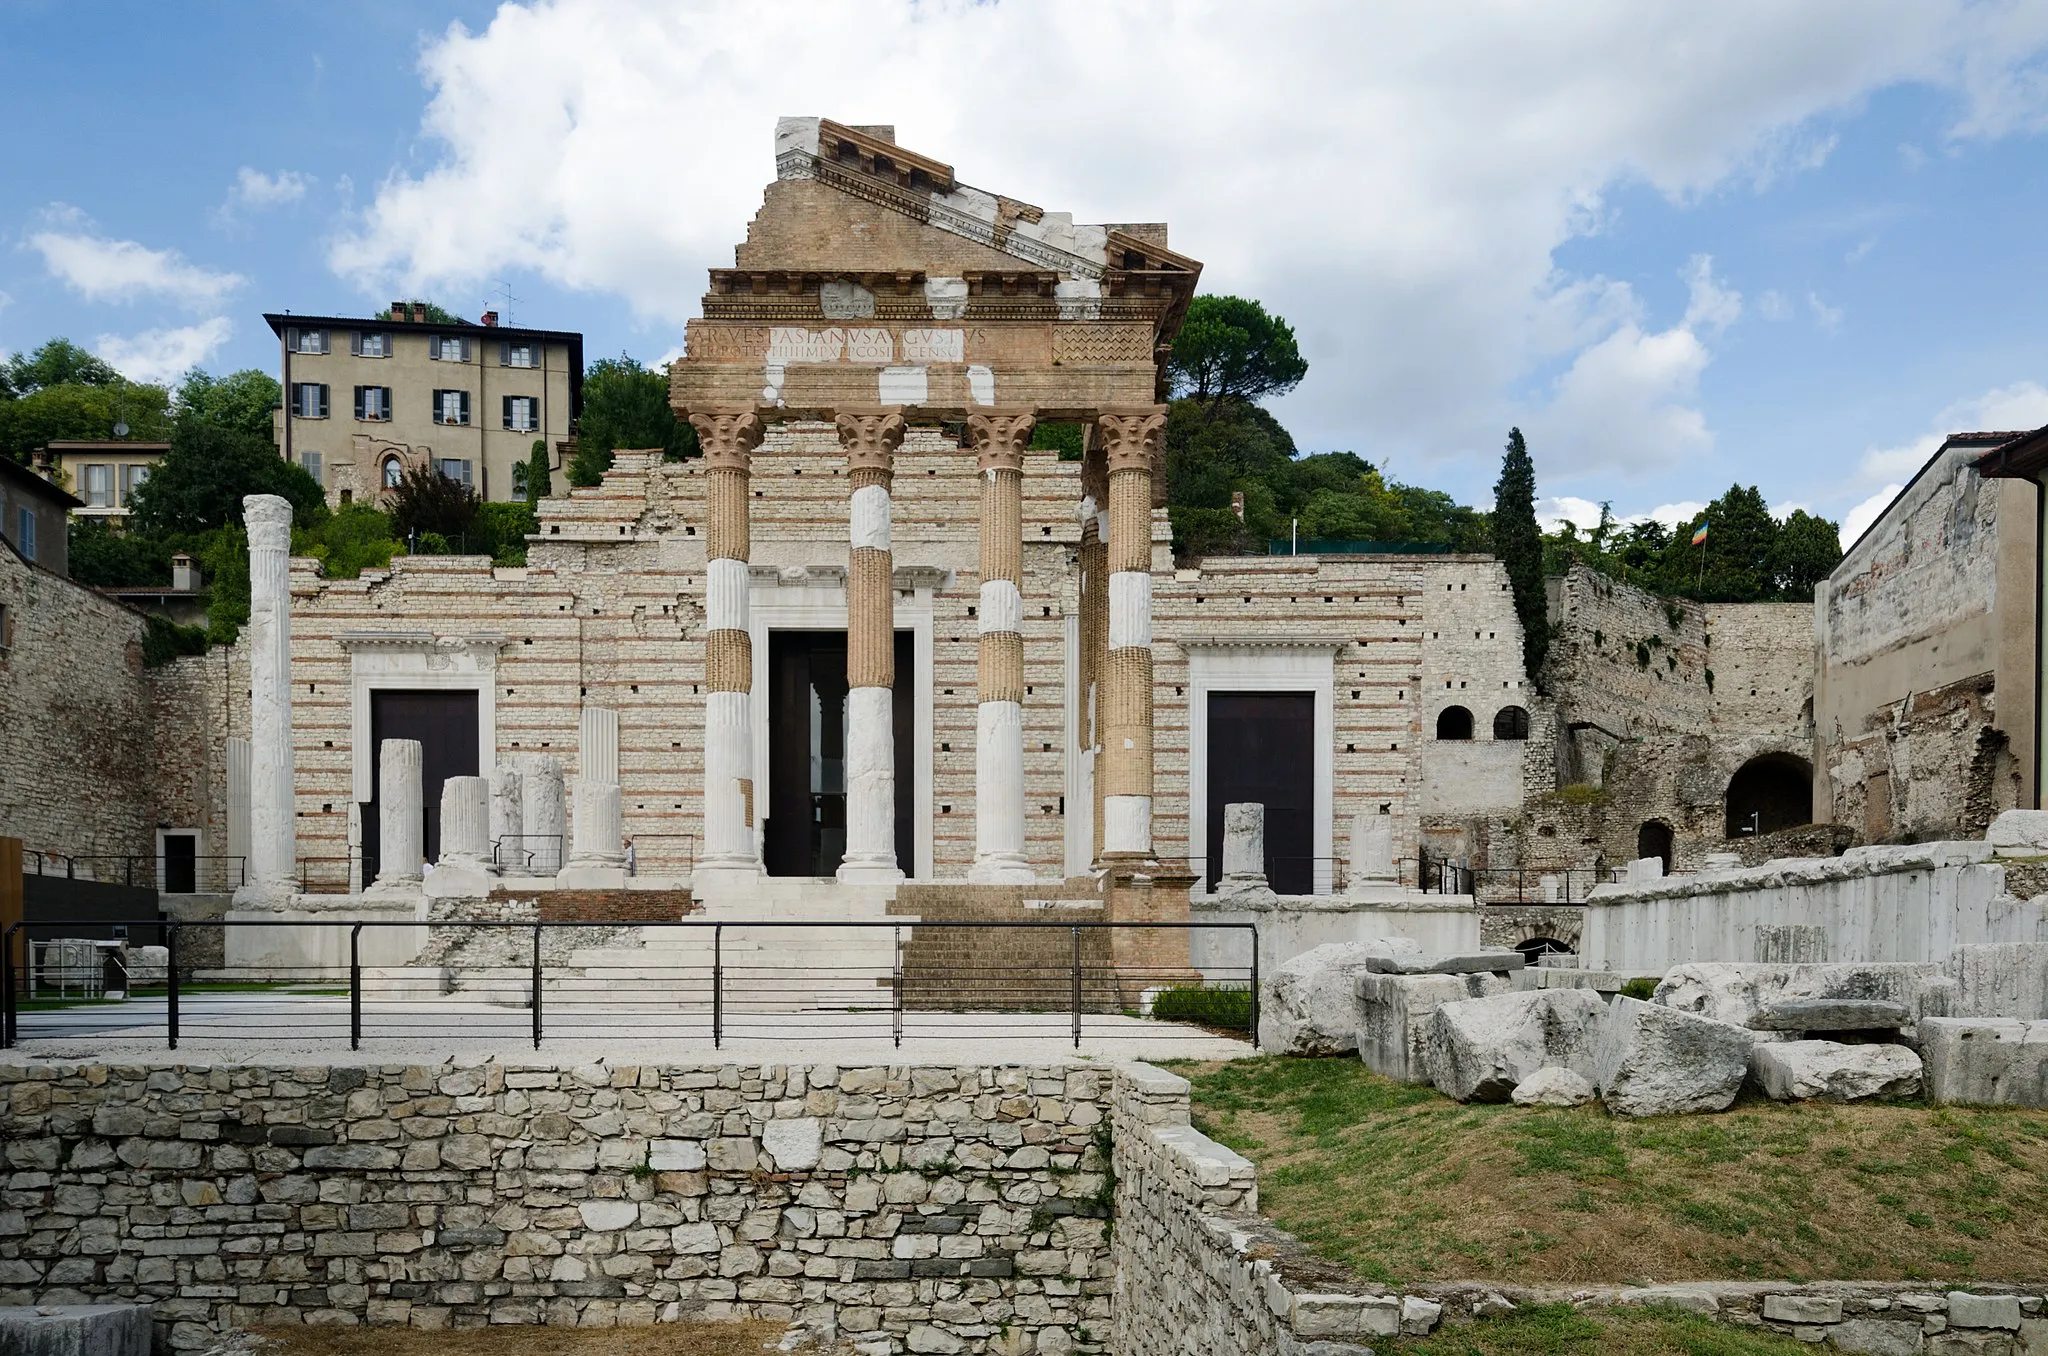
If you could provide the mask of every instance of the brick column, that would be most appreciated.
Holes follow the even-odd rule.
[[[895,832],[893,569],[890,496],[894,456],[906,429],[898,406],[839,411],[836,427],[847,456],[851,489],[848,588],[846,764],[847,839],[838,879],[844,882],[885,883],[903,879],[896,853]]]
[[[1153,683],[1151,641],[1151,527],[1153,476],[1167,415],[1163,406],[1101,412],[1096,425],[1104,445],[1109,484],[1107,567],[1109,572],[1108,663],[1100,693],[1104,746],[1098,769],[1104,799],[1104,858],[1145,859],[1152,855],[1153,735]]]
[[[706,595],[703,839],[695,864],[695,877],[759,877],[762,865],[756,840],[751,718],[752,658],[749,624],[750,482],[751,454],[765,432],[757,413],[747,409],[717,409],[689,414],[703,450],[707,479]]]
[[[243,500],[250,559],[250,624],[251,718],[249,784],[249,854],[244,885],[237,890],[237,905],[283,905],[296,890],[295,793],[290,674],[289,555],[292,510],[288,501],[276,495],[250,495]]]
[[[1034,877],[1026,855],[1021,700],[1024,692],[1021,626],[1021,483],[1025,449],[1036,419],[1031,411],[984,410],[969,417],[968,430],[981,473],[978,692],[976,786],[976,857],[968,879],[982,883],[1029,884]]]

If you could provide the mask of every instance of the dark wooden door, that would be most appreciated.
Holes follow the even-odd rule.
[[[1234,803],[1262,803],[1265,807],[1266,874],[1271,888],[1282,894],[1310,894],[1314,888],[1314,697],[1312,693],[1211,692],[1208,699],[1207,814],[1207,879],[1211,888],[1221,878],[1224,806]]]
[[[367,886],[378,873],[382,791],[380,748],[385,739],[413,739],[422,744],[423,840],[425,860],[438,860],[440,843],[440,804],[443,783],[450,777],[480,775],[478,736],[477,692],[467,691],[372,690],[370,703],[372,796],[363,813],[363,882]]]
[[[183,894],[195,893],[197,889],[196,835],[187,833],[172,833],[164,835],[163,844],[164,879],[161,887],[164,893]]]

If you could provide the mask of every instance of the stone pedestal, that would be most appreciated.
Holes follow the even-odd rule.
[[[1212,892],[1219,896],[1272,895],[1265,869],[1265,806],[1260,803],[1233,803],[1225,805],[1223,818],[1222,873]]]
[[[445,780],[442,791],[440,856],[426,880],[425,892],[429,898],[484,898],[497,883],[489,867],[489,844],[490,782],[480,777],[456,777]]]
[[[622,843],[620,787],[616,784],[579,776],[575,781],[574,814],[575,853],[557,877],[559,888],[623,888],[626,880]],[[610,851],[599,849],[609,843]]]
[[[1029,884],[1034,878],[1025,850],[1024,774],[1022,720],[1023,675],[1021,623],[1021,497],[1024,454],[1035,420],[1030,411],[990,411],[969,416],[968,428],[981,470],[978,690],[976,761],[976,857],[968,875],[971,882],[998,884]]]
[[[894,453],[906,429],[898,407],[840,412],[835,423],[847,457],[851,488],[847,608],[848,684],[846,741],[847,841],[837,878],[845,883],[888,884],[904,878],[896,855],[895,832],[893,567],[890,494]]]
[[[761,876],[749,703],[753,677],[749,623],[750,487],[751,454],[764,433],[760,418],[749,408],[691,411],[688,416],[699,436],[706,479],[706,595],[703,820],[704,842],[693,872],[697,882],[737,885]]]
[[[292,745],[288,560],[292,511],[289,502],[276,495],[248,495],[243,502],[250,554],[250,618],[247,630],[250,656],[251,728],[249,763],[249,860],[244,884],[236,891],[237,905],[276,907],[288,902],[297,889],[295,830],[295,776]]]
[[[379,746],[379,815],[378,874],[368,893],[381,894],[419,889],[424,859],[423,748],[417,740],[387,739]]]
[[[1351,825],[1350,852],[1346,893],[1357,896],[1380,893],[1399,882],[1393,860],[1392,815],[1361,811],[1353,817]]]
[[[522,833],[514,852],[508,844],[503,851],[506,873],[547,877],[555,875],[563,864],[566,822],[563,775],[560,760],[551,754],[527,754],[518,765],[521,794]]]

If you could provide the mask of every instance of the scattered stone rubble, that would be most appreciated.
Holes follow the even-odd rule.
[[[1263,987],[1270,996],[1261,1003],[1260,1044],[1266,1051],[1302,1055],[1329,1055],[1356,1050],[1359,1031],[1353,992],[1356,976],[1369,972],[1372,963],[1400,956],[1420,956],[1420,945],[1408,939],[1379,939],[1355,943],[1330,943],[1314,948],[1283,963]]]

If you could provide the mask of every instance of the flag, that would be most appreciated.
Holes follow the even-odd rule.
[[[1701,545],[1706,541],[1708,534],[1708,524],[1703,521],[1692,536],[1691,545],[1696,547]]]

